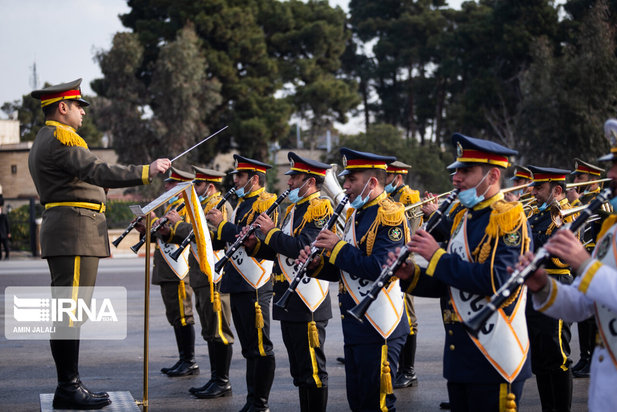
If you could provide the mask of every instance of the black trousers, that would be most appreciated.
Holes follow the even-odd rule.
[[[499,412],[505,410],[506,397],[508,390],[515,395],[515,401],[517,404],[517,411],[525,380],[513,382],[510,386],[506,383],[466,383],[448,382],[447,385],[450,404],[452,412]]]
[[[281,321],[281,328],[283,340],[288,354],[290,365],[290,372],[293,378],[293,383],[295,386],[328,387],[328,375],[326,369],[326,360],[324,351],[324,347],[326,335],[325,329],[329,321],[325,321],[316,321],[320,346],[315,348],[310,347],[308,338],[309,322],[299,322]]]
[[[269,335],[270,329],[270,310],[272,298],[272,291],[267,292],[259,292],[258,295],[264,322],[264,326],[261,330],[256,328],[255,303],[257,301],[256,292],[231,293],[230,300],[233,320],[242,350],[242,356],[245,358],[255,358],[267,356],[274,356],[273,345]]]

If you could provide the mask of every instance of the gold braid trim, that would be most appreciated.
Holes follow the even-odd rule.
[[[526,220],[524,210],[520,202],[507,202],[502,199],[491,204],[492,211],[485,232],[484,236],[472,254],[477,258],[477,262],[485,263],[490,256],[491,274],[493,273],[493,267],[499,240],[499,238],[510,233],[521,231],[522,235],[521,243],[524,249],[528,249],[530,241],[527,231]],[[507,306],[516,300],[520,292],[520,288],[502,305]],[[493,291],[496,291],[496,286],[492,275],[491,280]]]
[[[83,148],[88,149],[88,146],[84,139],[77,134],[75,130],[71,127],[55,121],[46,121],[45,125],[51,126],[55,126],[54,136],[65,146],[78,146]]]
[[[601,239],[604,234],[616,223],[617,223],[617,214],[611,214],[605,219],[597,236],[597,240]]]
[[[300,225],[294,230],[294,235],[300,232],[308,222],[311,222],[317,219],[322,219],[322,218],[331,216],[333,213],[333,209],[331,204],[329,200],[320,198],[310,199],[308,208],[303,217],[303,219]]]
[[[455,229],[458,227],[466,211],[466,210],[464,207],[463,209],[457,212],[453,220],[453,223],[451,229],[451,234],[453,234]]]
[[[251,210],[246,221],[248,225],[254,220],[255,216],[260,214],[266,211],[276,200],[276,195],[264,191],[258,195],[258,197],[251,206]],[[275,223],[276,221],[277,213],[276,210],[271,218]]]
[[[399,200],[402,204],[407,205],[415,203],[420,202],[420,195],[418,190],[413,190],[409,187],[405,186],[402,190]]]
[[[385,198],[378,204],[380,205],[375,219],[359,243],[360,244],[366,241],[366,251],[367,255],[371,255],[378,229],[381,225],[386,226],[397,226],[402,224],[405,218],[404,207],[402,203],[392,201],[390,198]],[[408,232],[409,230],[405,224],[405,231]],[[407,233],[405,235],[407,238]]]

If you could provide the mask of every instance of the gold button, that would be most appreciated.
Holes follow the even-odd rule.
[[[451,337],[453,335],[453,331],[452,330],[448,330],[448,333]]]
[[[455,345],[450,345],[449,349],[452,351],[455,350]]]
[[[339,307],[342,307],[342,303],[340,301],[339,303]]]
[[[274,291],[272,295],[273,297],[276,296],[276,294]]]
[[[341,315],[341,319],[344,319],[344,315]]]
[[[601,362],[605,359],[604,358],[603,355],[600,355],[598,359],[600,363]]]

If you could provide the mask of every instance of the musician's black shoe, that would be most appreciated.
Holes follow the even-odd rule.
[[[172,370],[177,368],[180,364],[181,362],[182,364],[182,359],[179,359],[173,366],[166,368],[161,368],[161,372],[164,374],[168,374],[168,372]]]
[[[189,392],[192,394],[199,392],[203,392],[204,391],[213,383],[213,379],[210,379],[207,383],[202,386],[198,387],[193,387],[189,388]]]
[[[338,362],[342,364],[345,364],[345,358],[343,357],[338,357],[336,358],[337,362]]]
[[[232,396],[232,390],[230,382],[228,380],[227,382],[213,381],[212,384],[203,391],[193,392],[193,395],[201,399],[209,399],[221,397]]]
[[[167,374],[170,377],[177,377],[193,375],[199,375],[199,367],[194,360],[182,360],[178,366],[174,369],[168,371]]]
[[[449,402],[441,402],[439,406],[440,409],[448,410],[451,409],[450,404]]]
[[[100,409],[112,403],[108,397],[94,397],[86,390],[81,386],[79,380],[76,379],[72,381],[59,384],[58,385],[55,392],[53,402],[53,408],[58,409],[70,409],[85,410]]]
[[[574,378],[589,378],[590,376],[590,365],[591,361],[587,360],[586,364],[577,370],[573,370],[572,374]]]
[[[398,374],[394,383],[393,386],[394,389],[398,389],[416,386],[418,385],[417,375],[412,367],[411,373],[404,373]]]

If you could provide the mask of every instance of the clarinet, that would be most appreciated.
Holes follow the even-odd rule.
[[[282,309],[287,310],[288,303],[289,299],[296,289],[299,284],[306,275],[309,263],[323,250],[318,248],[313,245],[311,245],[310,255],[308,257],[298,268],[295,276],[288,288],[283,295],[274,305]],[[320,231],[328,230],[332,230],[349,199],[346,195],[337,206],[327,223]]]
[[[113,247],[117,247],[120,243],[135,227],[138,224],[143,220],[143,216],[139,216],[139,217],[135,219],[130,223],[122,234],[111,243],[115,246]]]
[[[542,246],[537,252],[533,260],[526,266],[523,269],[514,271],[509,278],[495,293],[487,304],[472,318],[463,324],[467,331],[476,338],[479,332],[487,321],[516,290],[523,285],[524,281],[534,273],[552,255]],[[612,192],[610,188],[606,188],[584,209],[580,213],[576,220],[570,224],[563,225],[557,232],[563,230],[569,230],[576,233],[597,210],[605,203],[609,200]]]
[[[168,222],[169,219],[166,217],[161,217],[151,229],[150,233],[151,237],[153,235]],[[138,253],[138,250],[142,247],[145,242],[146,237],[144,233],[140,238],[139,242],[129,248],[135,253]],[[186,204],[182,203],[175,208],[175,211],[178,212],[182,210]]]
[[[395,261],[390,265],[383,268],[379,276],[376,280],[366,296],[355,306],[346,312],[360,322],[371,305],[377,298],[380,291],[394,276],[394,274],[407,259],[411,252],[407,246],[403,246],[400,251]],[[430,233],[441,221],[445,213],[459,193],[459,189],[454,189],[441,204],[437,211],[433,213],[425,225],[425,230]]]
[[[240,247],[245,240],[259,228],[259,226],[252,222],[247,231],[242,236],[238,236],[235,241],[228,249],[226,253],[215,265],[215,270],[218,274],[224,266]],[[286,198],[290,191],[288,188],[285,192],[283,192],[267,210],[265,213],[270,216],[276,209],[282,201]]]
[[[178,248],[174,252],[169,255],[175,261],[177,261],[179,257],[184,251],[189,244],[195,239],[194,231],[192,229],[189,234],[181,243]],[[235,191],[235,188],[232,187],[223,197],[215,207],[215,209],[221,209],[224,204]]]

